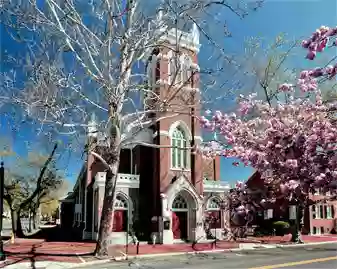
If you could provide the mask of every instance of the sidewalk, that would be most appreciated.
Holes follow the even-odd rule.
[[[87,257],[92,257],[93,252],[95,247],[95,243],[79,242],[47,242],[42,239],[16,239],[14,245],[9,242],[4,246],[7,260],[4,263],[0,264],[0,268],[19,268],[24,264],[28,264],[32,267],[22,267],[23,268],[51,268],[50,266],[46,267],[42,267],[35,265],[41,262],[52,262],[56,263],[60,262],[70,264],[83,263]],[[58,268],[65,268],[64,266]]]
[[[54,269],[69,268],[82,265],[93,265],[97,263],[101,263],[108,262],[112,260],[124,260],[126,253],[125,246],[112,246],[109,251],[111,259],[102,260],[97,258],[92,255],[95,247],[95,243],[79,242],[47,242],[41,239],[19,239],[13,244],[6,244],[5,249],[7,257],[7,262],[0,264],[0,268],[15,269],[32,268],[45,269],[43,268]],[[186,253],[239,251],[245,249],[252,249],[292,245],[290,241],[290,235],[282,237],[263,237],[247,238],[234,242],[220,241],[215,244],[210,243],[197,243],[193,249],[192,244],[188,243],[169,245],[156,245],[140,244],[138,256],[137,250],[135,245],[129,245],[127,253],[130,258],[139,257],[172,256],[177,255],[181,255]],[[327,236],[301,236],[305,243],[313,244],[311,243],[337,242],[337,236],[331,235]]]

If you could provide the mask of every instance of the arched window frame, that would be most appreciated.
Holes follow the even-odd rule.
[[[171,49],[168,53],[168,84],[173,86],[180,85],[182,81],[181,82],[182,72],[182,66],[181,57],[176,53],[174,53]]]
[[[192,61],[190,57],[188,55],[184,54],[182,56],[181,54],[180,60],[182,67],[181,79],[181,83],[185,86],[189,86],[191,84],[192,76],[191,78],[192,72]]]
[[[158,61],[159,60],[157,56],[158,55],[153,54],[151,57],[151,59],[148,63],[147,68],[147,80],[149,88],[152,89],[156,85],[157,81],[157,76],[156,72]]]
[[[172,146],[172,156],[171,154],[172,160],[172,168],[182,168],[186,169],[188,166],[188,150],[182,148],[187,148],[188,143],[185,132],[182,128],[178,126],[173,132],[171,140]]]
[[[188,205],[186,200],[182,195],[178,195],[178,197],[177,195],[173,201],[172,206],[172,210],[186,210],[188,209]]]
[[[128,200],[124,197],[123,196],[118,194],[116,197],[116,198],[114,202],[114,209],[117,210],[128,210]]]
[[[178,121],[171,125],[169,132],[169,136],[171,140],[171,169],[178,170],[189,170],[190,166],[190,152],[189,145],[190,147],[191,134],[187,126],[182,121]]]
[[[220,211],[221,209],[220,201],[219,198],[213,197],[209,198],[209,199],[207,203],[207,211]]]

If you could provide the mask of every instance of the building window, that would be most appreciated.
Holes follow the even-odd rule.
[[[179,209],[177,210],[182,209],[187,209],[188,207],[187,208],[187,203],[185,199],[180,195],[178,196],[174,199],[172,206],[172,209]]]
[[[172,85],[176,85],[181,83],[182,72],[182,68],[180,60],[177,55],[173,55],[172,51],[169,56],[169,75],[168,73],[169,80],[169,84]]]
[[[319,205],[319,216],[322,220],[324,217],[324,210],[323,205]]]
[[[152,89],[156,84],[156,83],[159,78],[160,63],[158,60],[156,55],[152,55],[151,59],[148,63],[147,68],[147,79],[149,88]]]
[[[320,227],[320,234],[324,234],[324,227]]]
[[[117,195],[114,206],[114,209],[121,210],[119,209],[126,210],[128,209],[128,203],[122,196],[118,195]]]
[[[326,218],[328,219],[332,219],[332,214],[333,208],[332,207],[334,206],[330,205],[325,205],[326,214]]]
[[[172,136],[171,142],[172,146],[172,154],[171,158],[172,162],[172,168],[187,168],[188,164],[188,158],[187,141],[186,136],[184,131],[180,128],[176,128],[173,133]]]
[[[181,78],[183,85],[190,85],[191,83],[192,78],[192,74],[191,70],[192,62],[190,57],[186,55],[182,55],[181,62],[182,60],[182,78]]]
[[[213,198],[208,201],[207,210],[220,210],[220,202],[217,200],[219,199]]]
[[[169,76],[168,74],[169,80],[169,84],[172,85],[190,85],[192,80],[192,61],[190,57],[188,55],[184,54],[180,55],[176,54],[171,51],[168,53],[169,61]]]
[[[268,210],[264,210],[264,219],[272,219],[273,217],[273,209],[266,209]]]
[[[317,234],[317,228],[315,227],[313,227],[313,233],[314,235]]]
[[[312,207],[312,218],[315,219],[316,219],[317,215],[316,217],[316,207],[314,204]]]

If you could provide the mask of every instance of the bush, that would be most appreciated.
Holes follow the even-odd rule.
[[[282,221],[277,221],[275,222],[274,222],[272,226],[273,226],[273,229],[275,229],[275,235],[282,236],[288,233],[289,233],[290,225],[288,222]]]

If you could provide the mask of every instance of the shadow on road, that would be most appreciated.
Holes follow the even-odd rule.
[[[5,251],[6,255],[9,259],[2,265],[6,266],[16,264],[23,262],[30,262],[30,268],[37,269],[36,264],[37,261],[54,261],[59,262],[64,261],[66,262],[65,258],[76,258],[76,261],[80,257],[87,257],[95,255],[90,251],[86,253],[76,254],[74,249],[68,252],[70,253],[52,253],[47,250],[43,251],[38,249],[43,247],[43,243],[37,243],[32,245],[30,251],[23,251],[17,250]],[[65,250],[60,249],[61,252]]]

